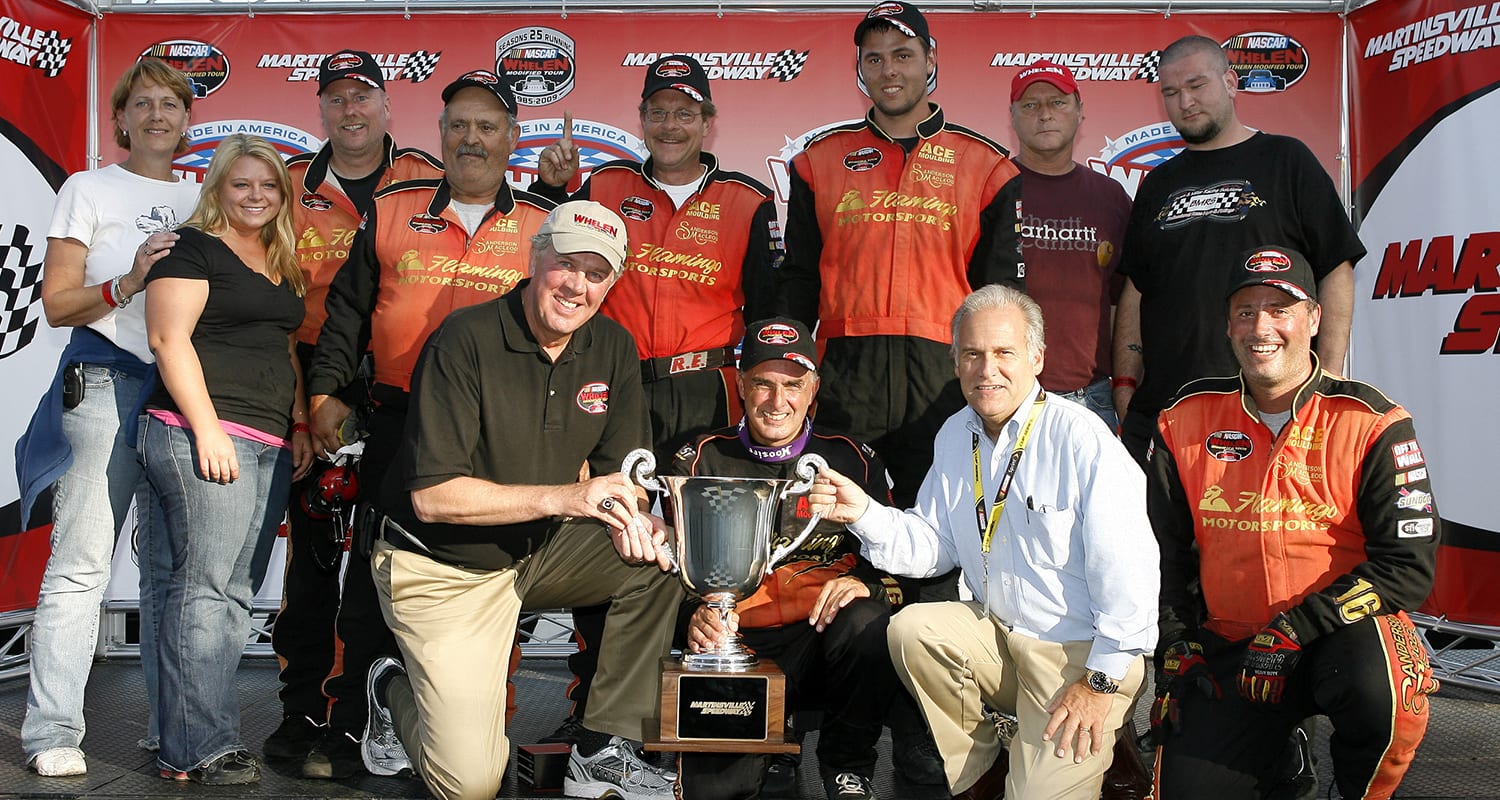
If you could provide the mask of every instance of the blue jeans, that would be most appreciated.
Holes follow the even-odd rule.
[[[153,494],[163,517],[152,533],[157,538],[142,550],[151,552],[151,590],[155,593],[160,686],[157,708],[161,734],[160,766],[185,772],[203,765],[221,755],[245,748],[240,740],[240,712],[236,673],[247,638],[254,589],[264,577],[276,532],[283,517],[292,468],[289,450],[232,437],[240,469],[238,481],[222,485],[201,477],[192,431],[151,419],[147,421],[142,455]]]
[[[115,544],[133,498],[137,501],[137,529],[143,533],[149,528],[145,480],[136,449],[125,437],[125,421],[134,409],[144,381],[108,366],[84,366],[85,394],[79,405],[62,413],[62,428],[72,450],[73,464],[55,484],[50,556],[45,569],[32,628],[29,693],[20,739],[28,759],[50,748],[79,746],[85,734],[84,693],[95,652],[103,596],[109,580]],[[149,701],[155,698],[157,673],[150,621],[149,597],[142,595],[142,663]]]
[[[1101,418],[1112,433],[1119,434],[1119,419],[1113,406],[1111,383],[1108,379],[1100,379],[1076,391],[1064,393],[1054,393],[1059,396],[1082,404]]]

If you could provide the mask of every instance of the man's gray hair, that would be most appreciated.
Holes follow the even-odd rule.
[[[1200,53],[1209,55],[1211,67],[1216,74],[1221,74],[1229,69],[1229,63],[1223,48],[1219,43],[1207,37],[1199,35],[1189,35],[1178,39],[1161,52],[1159,67],[1163,67],[1177,61]]]
[[[1045,349],[1045,335],[1043,315],[1040,306],[1028,295],[1016,289],[998,284],[991,284],[974,291],[965,298],[953,316],[951,328],[952,343],[950,350],[955,360],[959,352],[959,331],[965,320],[971,315],[982,310],[1013,308],[1020,310],[1027,323],[1026,342],[1031,355],[1041,355]]]

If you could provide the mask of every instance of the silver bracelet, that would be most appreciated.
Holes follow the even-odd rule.
[[[110,284],[110,292],[115,301],[115,305],[120,308],[128,306],[133,299],[133,295],[127,296],[122,294],[120,285],[124,275],[114,277]]]

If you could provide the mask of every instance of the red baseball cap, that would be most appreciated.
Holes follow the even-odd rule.
[[[1029,87],[1038,82],[1047,82],[1065,94],[1070,94],[1078,91],[1077,81],[1069,68],[1046,59],[1038,59],[1022,70],[1012,79],[1010,100],[1015,103]]]

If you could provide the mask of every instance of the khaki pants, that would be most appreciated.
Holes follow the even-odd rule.
[[[552,540],[514,567],[496,571],[465,569],[378,542],[371,562],[383,614],[403,653],[408,676],[391,682],[386,694],[398,734],[414,766],[437,798],[493,799],[501,784],[510,747],[504,731],[507,668],[520,612],[524,610],[596,605],[611,600],[596,681],[584,724],[588,729],[640,741],[656,715],[660,659],[668,654],[676,610],[682,598],[679,580],[652,565],[629,567],[618,556],[602,525],[564,522]]]
[[[1058,758],[1055,743],[1041,740],[1051,715],[1044,709],[1069,684],[1084,678],[1091,642],[1050,643],[1012,632],[983,613],[982,605],[973,601],[915,604],[892,616],[887,641],[898,674],[919,703],[944,761],[949,785],[955,794],[971,787],[993,764],[1001,748],[994,725],[983,716],[984,705],[1018,716],[1018,731],[1010,747],[1006,797],[1058,800],[1098,800],[1117,732],[1130,709],[1144,678],[1144,657],[1135,661],[1114,698],[1104,725],[1105,732],[1100,754],[1076,764],[1072,757]]]

